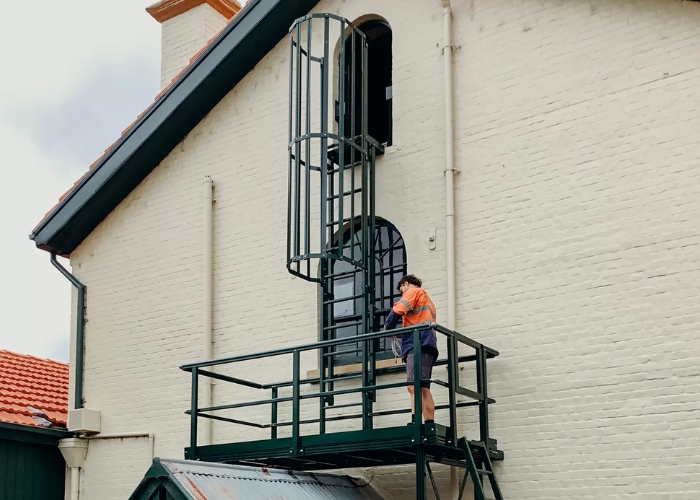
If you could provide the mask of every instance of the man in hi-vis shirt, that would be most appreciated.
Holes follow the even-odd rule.
[[[396,327],[399,317],[403,317],[403,326],[407,327],[428,322],[436,322],[436,309],[427,292],[421,288],[423,282],[413,275],[406,275],[398,282],[398,288],[403,297],[394,305],[385,322],[385,329],[390,330]],[[426,424],[434,422],[434,415],[435,405],[430,389],[430,381],[433,366],[438,357],[437,340],[435,330],[428,328],[420,333],[421,341],[421,372],[419,376],[421,380],[422,396],[422,413]],[[402,333],[402,358],[406,365],[407,381],[414,382],[413,332]],[[415,422],[414,393],[414,386],[410,384],[407,388],[411,396],[412,418]]]

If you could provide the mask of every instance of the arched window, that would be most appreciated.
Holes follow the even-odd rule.
[[[361,24],[358,28],[365,34],[368,46],[368,91],[367,95],[368,107],[368,134],[379,143],[389,146],[392,144],[392,31],[387,22],[383,20],[372,19]],[[345,48],[346,54],[343,71],[345,82],[345,102],[354,107],[356,117],[361,116],[362,97],[361,84],[360,58],[352,56],[353,52],[358,54],[361,41],[360,37],[355,37],[355,47],[353,48],[352,37],[348,37],[345,42]],[[355,95],[351,95],[353,90],[352,79],[352,64],[355,60],[355,83],[354,87]],[[348,121],[345,125],[346,136],[350,137],[351,123],[348,115]],[[356,121],[354,135],[360,135],[362,125]]]
[[[375,326],[382,327],[384,319],[392,306],[401,297],[396,288],[401,277],[406,274],[406,253],[403,238],[393,225],[385,221],[377,220],[374,238],[376,307],[375,318]],[[333,304],[330,324],[334,327],[327,339],[352,337],[362,333],[361,326],[356,324],[361,320],[361,313],[364,309],[362,294],[363,282],[363,274],[360,269],[345,261],[333,261],[331,272],[333,276],[331,285]],[[360,344],[348,344],[337,348],[339,352],[346,352],[335,357],[335,364],[347,364],[359,362],[362,353]],[[344,253],[349,256],[354,252],[359,254],[359,231],[357,227],[346,230],[344,237]],[[385,338],[380,340],[380,352],[376,359],[385,359],[394,357],[391,348],[390,339]]]

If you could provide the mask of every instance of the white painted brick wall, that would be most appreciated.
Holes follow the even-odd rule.
[[[700,88],[700,4],[675,2],[454,1],[455,63],[458,232],[457,264],[458,330],[502,351],[490,365],[490,393],[499,401],[492,409],[492,431],[507,458],[496,467],[506,499],[694,499],[700,497],[699,358],[700,235],[697,224],[700,195],[697,170]],[[317,333],[317,288],[287,274],[284,265],[286,220],[287,40],[273,50],[72,254],[73,272],[88,286],[85,392],[88,407],[102,410],[103,432],[156,432],[156,456],[181,457],[188,438],[189,377],[177,366],[200,358],[201,302],[201,182],[206,173],[215,180],[214,353],[217,357],[315,341]],[[442,83],[442,13],[438,1],[401,0],[337,2],[323,0],[315,10],[337,12],[351,19],[371,12],[387,17],[394,30],[394,146],[377,162],[378,214],[394,223],[405,237],[410,271],[422,277],[438,308],[439,319],[445,320],[444,131]],[[148,466],[148,439],[127,442],[102,441],[89,451],[83,477],[83,499],[122,499],[130,493]],[[374,483],[397,499],[412,498],[414,477],[411,467],[370,470]],[[229,371],[264,381],[288,378],[290,363],[269,361]],[[216,422],[213,440],[220,442],[255,434]],[[232,402],[250,395],[216,384],[215,402]],[[406,403],[404,391],[379,396],[382,408]],[[463,434],[476,436],[472,411],[463,415]],[[427,234],[437,227],[437,250],[428,250]],[[243,414],[246,419],[267,418],[265,410],[257,408]],[[304,358],[302,370],[315,369],[315,360]],[[442,489],[448,471],[439,469]]]
[[[201,48],[225,26],[227,22],[226,18],[206,3],[204,3],[162,23],[161,46],[161,88],[166,87],[171,81],[183,68],[189,64],[190,58],[196,54]]]

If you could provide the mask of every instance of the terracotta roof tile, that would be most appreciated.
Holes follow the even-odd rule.
[[[0,349],[0,421],[39,427],[50,427],[65,428],[67,422],[68,400],[69,364],[18,354]]]
[[[70,189],[60,196],[58,202],[46,213],[41,221],[37,224],[37,228],[50,215],[65,198],[69,196],[78,185],[112,149],[118,141],[128,133],[132,128],[158,101],[170,88],[204,52],[213,42],[240,13],[240,11],[228,20],[227,24],[208,41],[194,56],[190,58],[189,63],[172,79],[170,83],[163,88],[154,99],[154,101],[126,128],[122,132],[119,138],[112,143],[97,160],[96,160],[89,166],[88,171],[79,178]]]

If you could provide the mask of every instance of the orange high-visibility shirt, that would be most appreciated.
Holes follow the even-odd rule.
[[[393,311],[403,317],[403,326],[407,327],[418,324],[428,322],[436,322],[436,309],[427,292],[421,288],[418,287],[414,288],[410,288],[403,294],[401,299],[393,306]]]

